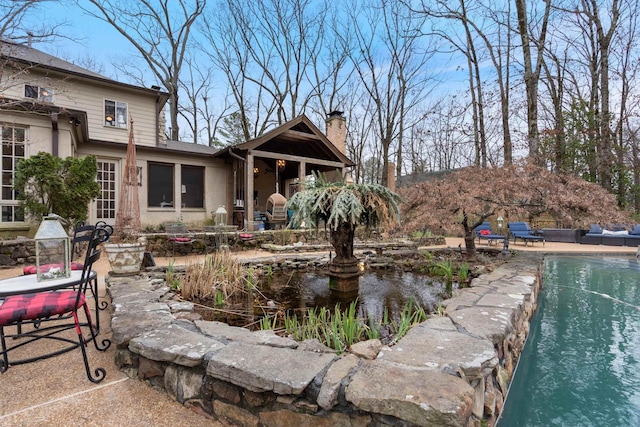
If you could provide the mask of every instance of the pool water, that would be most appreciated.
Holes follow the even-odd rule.
[[[532,320],[531,330],[518,364],[499,423],[499,427],[526,426],[640,426],[640,261],[630,257],[552,257],[546,259],[543,287],[539,297],[539,308]]]

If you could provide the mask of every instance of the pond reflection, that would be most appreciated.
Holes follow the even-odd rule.
[[[329,287],[329,277],[319,271],[284,273],[275,274],[271,277],[265,277],[261,279],[260,288],[265,297],[288,309],[304,309],[314,307],[324,307],[333,309],[337,303],[345,306],[358,298],[359,317],[381,319],[386,309],[390,318],[397,319],[402,309],[413,298],[414,302],[428,312],[435,310],[442,299],[445,292],[445,284],[429,276],[416,273],[390,269],[388,270],[369,270],[359,277],[359,286],[357,291],[350,293],[332,291]]]

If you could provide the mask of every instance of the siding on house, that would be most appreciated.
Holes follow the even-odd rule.
[[[154,226],[167,222],[180,220],[190,224],[204,225],[219,205],[225,203],[226,193],[227,166],[220,160],[201,155],[196,156],[185,153],[171,152],[160,148],[148,149],[139,146],[136,153],[138,167],[141,168],[142,186],[139,187],[139,199],[142,222],[143,226]],[[153,162],[174,165],[173,171],[174,193],[166,196],[174,202],[172,207],[150,207],[148,201],[148,188],[155,183],[149,181],[148,164]],[[181,170],[183,166],[195,166],[204,168],[204,199],[202,208],[182,208],[181,182]],[[91,154],[96,155],[98,160],[113,161],[117,162],[118,176],[122,176],[126,154],[126,147],[110,144],[85,144],[77,151],[80,157]],[[95,202],[90,206],[90,221],[94,222],[100,219],[96,218]]]
[[[127,129],[105,126],[104,121],[105,115],[104,108],[105,100],[123,102],[127,104],[129,116],[134,119],[134,125],[137,145],[156,146],[157,120],[158,115],[156,111],[158,98],[151,93],[135,91],[125,87],[121,88],[101,82],[88,80],[49,71],[45,73],[32,68],[28,73],[2,73],[15,78],[11,85],[5,84],[0,84],[1,88],[7,86],[4,95],[9,98],[21,100],[29,100],[24,96],[25,84],[54,89],[53,105],[86,112],[89,132],[88,139],[114,142],[126,144],[128,140],[128,119]]]
[[[52,114],[58,112],[58,153],[59,157],[95,155],[99,163],[110,168],[107,193],[116,210],[130,132],[128,117],[126,129],[105,125],[105,100],[127,103],[127,112],[134,122],[134,139],[137,149],[137,164],[140,169],[139,202],[143,226],[179,220],[194,224],[203,224],[227,197],[228,169],[223,160],[212,158],[214,148],[165,141],[162,116],[168,93],[117,82],[31,48],[0,41],[0,51],[3,55],[4,70],[0,75],[0,97],[6,101],[0,107],[0,123],[26,128],[25,158],[43,152],[53,153],[54,120]],[[152,163],[170,165],[174,171],[167,187],[173,187],[173,194],[167,194],[167,200],[173,202],[171,206],[149,206],[148,193],[157,183],[149,182],[149,167]],[[184,207],[185,195],[181,193],[183,168],[190,166],[204,172],[202,197],[197,190],[194,196],[203,207]],[[25,96],[25,84],[53,90],[53,98],[49,100],[37,100]],[[95,200],[89,206],[89,222],[104,220],[111,224],[115,222],[112,209],[105,218],[104,209],[98,216],[97,205],[104,202]],[[23,229],[29,222],[0,222],[0,230]],[[0,199],[0,205],[15,205],[15,201]],[[76,117],[82,120],[78,124]]]

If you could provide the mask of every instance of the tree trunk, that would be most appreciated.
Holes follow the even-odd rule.
[[[351,224],[344,222],[336,229],[331,231],[331,242],[336,254],[334,261],[339,261],[341,262],[354,259],[357,264],[357,259],[354,255],[354,244],[355,226]]]
[[[354,245],[355,225],[349,223],[343,222],[335,230],[331,229],[331,243],[335,251],[336,255],[329,265],[329,275],[341,278],[348,278],[360,276],[360,269],[358,264],[358,260],[354,255]]]
[[[468,258],[475,258],[476,254],[475,240],[475,236],[473,234],[473,230],[466,231],[465,229],[465,236],[464,238],[467,255]]]

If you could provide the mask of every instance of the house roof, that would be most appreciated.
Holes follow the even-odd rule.
[[[120,82],[114,80],[84,68],[31,47],[6,40],[0,38],[0,56],[20,62],[28,66],[33,66],[83,78],[123,87],[138,91],[147,92],[156,96],[160,96],[165,103],[168,99],[169,93],[156,89],[143,87]]]
[[[343,163],[347,166],[352,166],[356,164],[339,150],[305,115],[300,115],[292,120],[256,138],[241,144],[219,150],[213,157],[225,157],[229,155],[229,150],[245,152],[251,150],[267,151],[273,153],[311,158],[322,160],[329,160]]]

